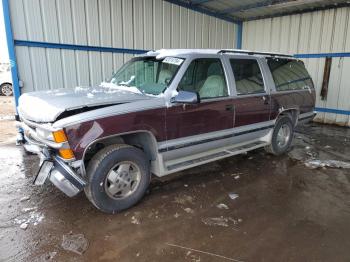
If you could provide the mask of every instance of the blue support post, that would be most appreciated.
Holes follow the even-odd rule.
[[[18,115],[17,108],[18,104],[18,100],[20,95],[20,91],[19,82],[18,71],[16,58],[15,51],[13,35],[11,23],[9,3],[9,0],[2,0],[4,21],[6,34],[7,44],[9,56],[11,68],[12,82],[14,96],[15,100],[16,119],[17,121]],[[19,127],[16,141],[16,145],[20,145],[20,144],[24,143],[23,130]]]
[[[238,49],[242,49],[242,42],[243,26],[243,22],[241,21],[237,23],[237,28],[236,43],[236,48]]]
[[[11,22],[9,4],[9,0],[2,0],[3,10],[5,28],[7,41],[8,50],[11,67],[12,81],[15,100],[16,109],[17,111],[18,99],[20,95],[20,91],[18,73],[16,57],[15,52],[14,42],[11,24]]]

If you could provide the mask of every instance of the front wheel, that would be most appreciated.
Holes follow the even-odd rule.
[[[128,145],[113,145],[105,148],[98,152],[91,160],[87,169],[87,175],[89,183],[85,190],[87,198],[100,210],[107,213],[116,213],[135,205],[144,195],[149,185],[150,181],[149,161],[141,150]]]
[[[268,152],[275,155],[280,155],[288,151],[292,142],[293,138],[294,130],[292,120],[287,116],[283,116],[277,120],[273,131],[271,142],[271,144],[265,148],[267,152]]]

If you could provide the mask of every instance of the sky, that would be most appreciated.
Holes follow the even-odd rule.
[[[5,29],[4,22],[2,5],[2,1],[0,1],[0,63],[7,62],[9,62],[7,46]]]

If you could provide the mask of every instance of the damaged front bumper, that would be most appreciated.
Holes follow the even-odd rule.
[[[67,162],[60,158],[54,151],[60,146],[42,139],[36,134],[35,130],[22,122],[17,125],[24,130],[24,136],[26,141],[23,145],[26,151],[38,155],[40,158],[40,167],[37,175],[34,181],[34,184],[41,185],[48,179],[59,189],[69,197],[73,197],[83,190],[86,185],[86,181],[80,176],[84,173],[83,162],[79,160]]]
[[[55,158],[52,169],[50,171],[49,175],[48,175],[51,182],[59,189],[67,195],[67,196],[72,197],[76,195],[83,190],[86,185],[86,182],[76,174],[75,173],[72,168],[68,166],[68,165],[58,158]]]

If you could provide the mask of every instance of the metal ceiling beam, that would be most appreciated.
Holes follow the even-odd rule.
[[[213,0],[193,0],[189,3],[192,5],[197,5],[212,1]]]
[[[312,12],[326,10],[337,8],[348,7],[350,7],[350,3],[348,2],[344,3],[338,3],[326,5],[318,7],[309,8],[296,10],[292,11],[275,13],[275,14],[259,16],[244,18],[242,19],[245,21],[249,21],[262,19],[278,17],[292,15],[301,14],[309,12]]]
[[[218,13],[222,14],[230,14],[248,10],[258,8],[270,6],[280,4],[282,3],[295,1],[297,0],[266,0],[268,1],[264,1],[256,3],[244,5],[236,6],[238,7],[228,8],[223,10]]]
[[[220,19],[233,23],[238,24],[242,21],[241,19],[230,16],[220,14],[216,11],[205,8],[199,5],[196,5],[190,4],[187,2],[182,1],[178,0],[163,0],[165,1],[182,7],[195,11]]]

